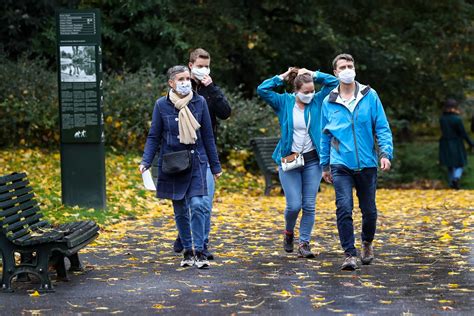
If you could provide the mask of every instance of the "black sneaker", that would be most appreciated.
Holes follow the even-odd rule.
[[[352,256],[348,255],[350,256],[346,256],[345,260],[341,266],[341,270],[344,270],[353,271],[359,268],[357,264],[357,260],[356,257]]]
[[[293,252],[294,248],[293,241],[294,243],[294,233],[286,231],[284,233],[284,250],[288,253],[289,253]]]
[[[181,253],[184,249],[184,248],[181,241],[179,234],[174,242],[173,247],[174,252],[179,253]]]
[[[209,266],[209,262],[207,258],[204,254],[203,252],[198,252],[197,250],[194,263],[197,268],[200,269],[208,268]]]
[[[186,250],[183,255],[183,259],[181,262],[180,266],[183,267],[188,267],[193,266],[195,261],[194,260],[194,255],[193,250]]]
[[[456,190],[460,190],[460,179],[457,179],[457,178],[453,180],[452,183],[452,188]]]
[[[310,246],[308,242],[302,242],[304,243],[300,243],[298,249],[298,255],[301,257],[311,259],[311,258],[315,258],[315,256],[313,252],[311,252]]]
[[[209,260],[214,260],[214,256],[208,249],[206,245],[202,252],[204,256],[207,256],[205,257]]]

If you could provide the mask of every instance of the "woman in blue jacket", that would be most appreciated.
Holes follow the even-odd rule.
[[[285,220],[286,224],[284,240],[284,248],[286,252],[293,252],[294,229],[300,210],[303,210],[300,226],[298,255],[305,258],[314,258],[309,245],[312,230],[315,218],[315,206],[316,196],[322,176],[322,172],[319,162],[319,148],[321,133],[320,123],[321,105],[324,98],[339,83],[336,77],[318,71],[312,72],[306,69],[289,68],[286,72],[266,80],[257,88],[257,94],[270,105],[278,116],[281,130],[281,138],[274,152],[272,157],[279,166],[279,176],[286,199]],[[290,161],[300,154],[304,157],[304,166],[292,170],[284,171],[281,166],[283,161]],[[285,81],[293,82],[294,93],[278,93],[273,90],[277,88],[283,86]],[[314,82],[322,85],[321,91],[315,93]]]
[[[151,127],[148,135],[140,168],[141,173],[149,168],[159,147],[160,149],[158,165],[157,198],[172,199],[176,224],[185,251],[181,266],[190,266],[195,265],[199,268],[209,267],[209,262],[203,253],[205,221],[205,203],[203,197],[207,195],[206,175],[208,162],[215,179],[221,175],[221,168],[216,149],[208,107],[204,98],[192,92],[189,69],[185,66],[174,66],[168,70],[168,83],[171,88],[167,95],[157,100],[154,108]],[[177,174],[171,174],[163,172],[163,155],[184,150],[188,150],[191,156],[191,169]]]

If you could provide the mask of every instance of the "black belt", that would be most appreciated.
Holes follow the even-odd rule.
[[[313,150],[306,153],[303,153],[303,156],[305,163],[308,162],[314,161],[315,160],[319,160],[319,157],[316,150]]]

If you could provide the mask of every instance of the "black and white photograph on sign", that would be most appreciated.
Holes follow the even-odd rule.
[[[95,59],[95,46],[61,46],[60,49],[61,75],[61,82],[96,82]]]

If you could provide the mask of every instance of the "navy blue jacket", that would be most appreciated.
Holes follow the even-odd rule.
[[[174,106],[167,96],[162,97],[156,101],[153,113],[151,127],[147,139],[142,160],[142,164],[149,168],[158,149],[161,148],[159,153],[158,166],[157,197],[166,199],[179,200],[196,196],[203,196],[207,195],[207,185],[206,181],[207,165],[209,163],[212,173],[216,174],[222,171],[218,157],[213,134],[211,121],[208,108],[205,99],[201,96],[194,94],[188,106],[201,127],[197,132],[198,138],[195,145],[186,145],[179,142],[178,117],[178,111]],[[192,168],[190,172],[178,175],[167,175],[162,172],[162,160],[163,154],[182,150],[191,149],[192,157]]]
[[[231,114],[231,108],[226,98],[219,87],[213,82],[207,86],[204,85],[192,79],[191,79],[193,90],[205,98],[208,106],[215,138],[217,138],[217,132],[218,122],[217,118],[224,120],[228,119]]]

